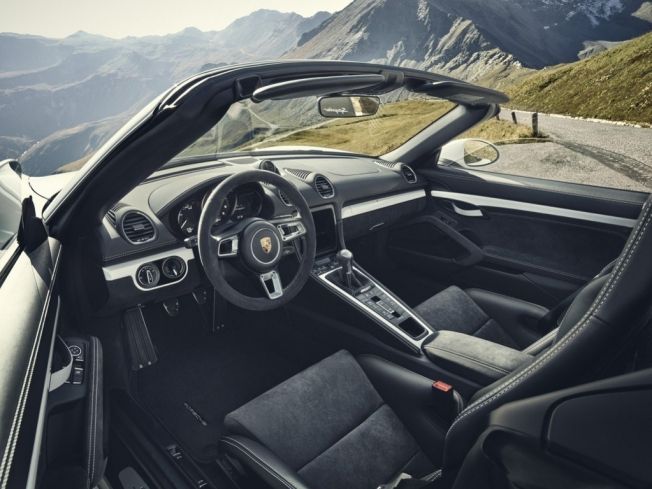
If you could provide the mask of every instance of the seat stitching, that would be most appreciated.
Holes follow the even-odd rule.
[[[520,373],[473,403],[455,419],[450,428],[449,433],[466,417],[506,393],[519,384],[527,377],[541,368],[560,351],[562,350],[577,337],[589,323],[589,320],[594,314],[605,302],[622,276],[623,272],[627,268],[634,253],[638,249],[638,245],[650,222],[652,205],[652,200],[648,200],[645,206],[638,224],[633,234],[634,238],[629,241],[625,253],[619,260],[616,266],[618,270],[617,274],[612,274],[607,285],[605,285],[591,307],[574,327],[559,344],[549,350],[539,359],[526,368]]]
[[[264,462],[245,446],[237,440],[227,437],[225,437],[221,440],[225,443],[237,449],[255,463],[266,471],[266,472],[274,477],[286,487],[290,489],[293,489],[295,486],[285,479],[268,465]]]

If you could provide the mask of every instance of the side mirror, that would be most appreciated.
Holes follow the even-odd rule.
[[[380,107],[380,101],[379,97],[373,96],[327,96],[319,99],[318,104],[319,113],[324,117],[329,118],[341,118],[364,117],[375,115]]]
[[[442,147],[438,164],[442,166],[460,166],[466,168],[475,168],[489,165],[495,162],[499,159],[500,153],[497,147],[491,143],[480,139],[460,139],[448,143]]]

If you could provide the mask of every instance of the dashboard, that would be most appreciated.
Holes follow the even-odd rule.
[[[191,292],[201,284],[203,275],[196,253],[196,234],[202,210],[210,193],[228,176],[245,170],[262,169],[277,173],[293,184],[305,199],[312,211],[318,238],[318,254],[333,253],[345,239],[350,239],[391,226],[416,214],[426,206],[425,184],[409,166],[370,158],[346,155],[287,154],[270,158],[243,156],[162,169],[135,188],[109,210],[100,228],[101,266],[107,297],[105,308],[114,310],[149,301],[161,300]],[[296,210],[290,201],[274,187],[257,183],[240,186],[225,199],[217,224],[234,223],[250,217],[270,218],[292,215]]]

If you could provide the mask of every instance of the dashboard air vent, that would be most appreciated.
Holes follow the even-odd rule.
[[[375,160],[375,163],[381,166],[392,169],[393,168],[397,165],[397,163],[383,160]]]
[[[280,171],[279,170],[274,163],[270,160],[263,160],[259,165],[259,169],[267,171],[269,171],[278,175],[280,175]]]
[[[400,169],[401,173],[404,177],[407,182],[411,184],[416,183],[417,181],[417,176],[413,169],[407,165],[403,164]]]
[[[121,225],[122,234],[125,239],[133,244],[141,244],[149,242],[155,239],[156,235],[156,230],[151,220],[143,213],[136,211],[129,211],[122,216]]]
[[[285,193],[280,190],[278,190],[278,195],[283,204],[289,207],[293,206],[293,205]]]
[[[316,175],[314,179],[314,187],[321,197],[325,199],[331,198],[334,196],[335,192],[333,184],[325,177],[322,175]]]
[[[109,210],[106,215],[107,218],[114,228],[117,228],[116,223],[117,225],[117,214],[118,210],[125,206],[125,204],[117,203],[110,209]]]
[[[296,169],[286,168],[285,171],[302,180],[306,181],[310,177],[311,173],[310,171],[300,169]]]

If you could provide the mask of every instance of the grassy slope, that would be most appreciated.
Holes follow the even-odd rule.
[[[645,123],[652,124],[652,32],[588,59],[539,71],[507,89],[512,99],[510,106],[528,110],[604,119]]]
[[[416,134],[451,109],[453,105],[446,102],[426,102],[422,100],[411,100],[386,104],[381,109],[380,117],[368,119],[340,119],[319,127],[297,132],[269,143],[264,143],[265,147],[283,145],[320,146],[372,155],[379,155],[389,152]],[[492,141],[528,137],[533,136],[529,127],[492,119],[468,131],[460,137],[478,137]]]

